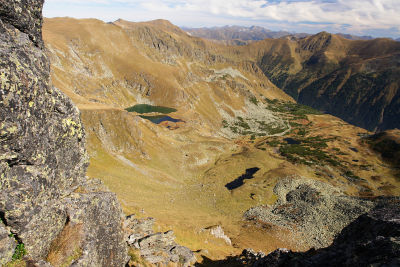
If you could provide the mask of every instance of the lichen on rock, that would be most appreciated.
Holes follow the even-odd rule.
[[[73,193],[79,186],[87,187],[88,182],[85,177],[88,161],[85,146],[85,136],[78,111],[69,98],[50,84],[50,65],[44,49],[41,33],[43,0],[18,0],[10,1],[0,0],[0,157],[0,212],[4,223],[24,246],[30,259],[37,261],[46,259],[52,245],[68,223],[79,221],[83,226],[81,249],[83,255],[75,262],[75,266],[123,266],[126,262],[127,249],[123,237],[121,211],[115,195],[103,190],[87,193]],[[9,260],[9,249],[0,251],[0,257]],[[89,253],[94,256],[87,261]]]
[[[11,237],[9,232],[6,228],[4,224],[0,221],[0,265],[3,265],[12,260],[12,257],[17,244],[15,240]]]

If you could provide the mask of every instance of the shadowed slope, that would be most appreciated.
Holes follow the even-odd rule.
[[[324,32],[302,39],[292,39],[266,40],[253,44],[246,48],[256,52],[255,57],[258,61],[260,67],[271,81],[301,103],[308,105],[339,117],[351,123],[369,130],[382,130],[400,127],[398,118],[400,109],[400,92],[399,88],[400,80],[400,43],[387,39],[377,39],[365,41],[351,41],[329,33]]]

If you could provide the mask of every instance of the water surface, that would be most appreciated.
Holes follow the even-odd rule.
[[[178,111],[176,109],[162,106],[156,106],[145,104],[138,104],[131,107],[125,109],[129,112],[136,112],[142,114],[155,112],[158,113],[167,114]]]
[[[237,188],[243,185],[245,179],[251,179],[255,177],[253,176],[256,172],[260,170],[260,168],[256,167],[247,169],[246,170],[245,174],[242,175],[233,181],[225,185],[225,186],[228,190],[232,190]]]
[[[160,123],[165,121],[178,122],[182,121],[183,120],[173,118],[169,116],[163,115],[149,116],[141,115],[140,117],[148,120],[156,124],[160,124]]]

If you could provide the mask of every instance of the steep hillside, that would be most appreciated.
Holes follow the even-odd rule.
[[[351,41],[329,33],[324,32],[300,40],[294,39],[264,40],[245,48],[252,52],[260,67],[268,78],[276,85],[281,88],[299,102],[313,107],[317,109],[339,117],[352,124],[371,130],[382,130],[400,127],[399,113],[400,109],[400,93],[399,89],[400,65],[400,43],[387,39],[377,39],[366,41]]]
[[[179,242],[197,253],[199,259],[219,259],[238,254],[243,249],[249,247],[268,252],[280,247],[304,250],[316,245],[303,237],[321,224],[313,224],[297,229],[244,217],[246,211],[263,206],[274,205],[279,206],[283,194],[276,191],[282,180],[293,180],[303,184],[315,183],[323,196],[335,193],[338,205],[346,206],[348,197],[353,198],[354,208],[365,198],[372,199],[377,196],[398,195],[400,181],[395,168],[373,151],[363,139],[370,132],[348,124],[337,118],[295,103],[293,99],[272,84],[257,65],[256,55],[261,55],[261,46],[255,50],[226,46],[193,37],[166,21],[160,20],[141,23],[133,23],[121,20],[108,24],[95,20],[79,20],[61,18],[45,20],[44,37],[52,62],[52,78],[55,85],[71,97],[80,109],[82,120],[88,136],[88,151],[90,158],[88,176],[100,178],[118,197],[126,213],[134,213],[139,217],[151,216],[156,218],[155,228],[160,231],[173,229]],[[329,243],[344,224],[356,219],[360,212],[370,210],[374,205],[367,201],[358,212],[346,213],[342,223],[333,225],[332,220],[326,221],[330,230],[320,237],[323,244]],[[325,188],[338,188],[332,192]]]
[[[244,61],[236,62],[212,52],[216,45],[187,35],[182,31],[168,22],[158,21],[147,23],[132,23],[121,21],[109,24],[94,20],[54,19],[46,21],[44,34],[53,64],[53,81],[55,86],[63,90],[78,104],[88,105],[92,104],[99,105],[103,104],[120,108],[126,108],[138,103],[155,104],[178,108],[182,115],[196,112],[202,115],[202,121],[206,121],[212,125],[220,125],[222,120],[219,110],[224,110],[229,114],[245,106],[245,102],[253,96],[257,98],[267,97],[291,99],[270,83],[255,63]],[[190,124],[190,118],[185,118]]]

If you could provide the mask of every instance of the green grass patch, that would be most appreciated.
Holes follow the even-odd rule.
[[[250,102],[254,104],[254,105],[258,105],[258,101],[256,97],[254,96],[253,96],[249,98]]]
[[[272,140],[265,143],[272,147],[277,147],[282,144],[279,140]]]
[[[138,104],[131,107],[125,109],[129,112],[136,112],[142,114],[155,112],[158,113],[167,114],[178,111],[176,109],[162,106],[156,106],[145,104]]]
[[[235,121],[235,125],[243,129],[249,130],[250,128],[249,124],[242,119],[242,120],[240,120],[236,122]]]
[[[365,179],[361,178],[353,173],[353,172],[349,170],[345,170],[345,172],[341,175],[344,177],[348,180],[352,182],[358,182],[365,181]]]
[[[290,114],[297,117],[294,119],[299,119],[306,118],[305,114],[306,116],[311,114],[315,115],[319,115],[323,114],[320,111],[316,110],[311,107],[305,105],[289,102],[280,101],[275,99],[276,100],[269,100],[267,101],[268,105],[267,109],[271,110],[271,111]]]
[[[277,138],[266,142],[266,144],[272,147],[279,147],[280,154],[290,161],[295,163],[299,163],[307,165],[318,164],[328,164],[332,166],[338,167],[342,165],[338,158],[334,155],[329,154],[326,150],[328,147],[327,142],[332,141],[332,138],[327,138],[325,139],[320,136],[314,136],[312,137],[295,138],[301,143],[299,144],[289,144]]]
[[[274,105],[278,104],[280,101],[277,99],[271,99],[273,100],[266,98],[264,98],[264,99],[267,104]]]
[[[22,259],[23,256],[26,255],[26,251],[23,243],[19,243],[21,244],[18,244],[12,257],[13,262],[14,261]]]

